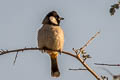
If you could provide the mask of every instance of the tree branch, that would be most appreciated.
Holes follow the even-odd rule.
[[[85,53],[84,51],[86,50],[84,50],[87,46],[97,35],[98,34],[101,32],[97,32],[85,45],[81,48],[77,50],[74,50],[76,54],[73,54],[69,52],[64,51],[52,50],[49,49],[49,51],[55,51],[66,54],[67,55],[69,55],[75,58],[81,63],[82,63],[83,66],[94,76],[97,80],[101,80],[101,78],[95,73],[97,72],[95,72],[85,63],[84,58],[83,60],[80,56],[80,53],[86,54]],[[40,48],[35,47],[37,48],[27,48],[12,50],[2,50],[0,51],[0,55],[9,54],[7,53],[18,52],[16,53],[21,52],[28,50],[44,50]],[[47,48],[47,50],[48,50],[48,49]],[[78,53],[78,51],[79,51],[79,52]],[[17,58],[17,55],[16,56]],[[15,59],[16,61],[16,58]]]
[[[93,64],[98,65],[109,66],[120,66],[120,64],[111,64],[99,63],[95,63]]]
[[[101,80],[99,76],[85,63],[80,57],[80,55],[75,55],[69,52],[63,51],[53,50],[49,50],[51,51],[55,51],[63,53],[71,56],[75,58],[80,61],[87,70],[98,80]],[[14,52],[22,52],[28,50],[44,50],[40,48],[23,48],[23,49],[9,50],[3,51],[5,50],[0,51],[0,55],[2,55]]]

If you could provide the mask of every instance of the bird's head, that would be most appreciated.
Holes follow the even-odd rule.
[[[55,25],[59,26],[61,20],[64,20],[64,18],[60,17],[59,16],[56,11],[52,11],[48,13],[44,19],[42,23],[43,24],[48,24]]]

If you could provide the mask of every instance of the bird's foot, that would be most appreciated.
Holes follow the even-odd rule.
[[[45,51],[46,50],[41,50],[41,53],[44,53]]]
[[[47,48],[43,47],[45,48],[42,48],[41,52],[44,53],[45,53]]]
[[[61,49],[59,53],[61,56],[62,51]]]

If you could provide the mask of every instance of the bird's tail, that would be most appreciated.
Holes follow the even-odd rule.
[[[51,60],[51,76],[54,77],[59,77],[60,75],[60,74],[57,61],[58,52],[52,52],[54,53],[50,54]]]

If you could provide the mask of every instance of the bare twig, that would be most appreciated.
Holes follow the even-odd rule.
[[[84,46],[80,48],[80,52],[83,53],[84,53],[85,49],[92,40],[101,32],[97,32],[96,34],[87,41],[85,45],[82,45]]]
[[[98,65],[109,66],[120,66],[120,64],[109,64],[99,63],[95,63],[93,64]]]
[[[39,48],[22,48],[24,49],[20,49],[10,50],[4,50],[0,51],[0,55],[2,55],[14,52],[22,52],[26,50],[43,50]]]
[[[77,69],[74,69],[70,68],[69,70],[75,70],[73,71],[80,70],[88,70],[86,69],[81,68]]]

